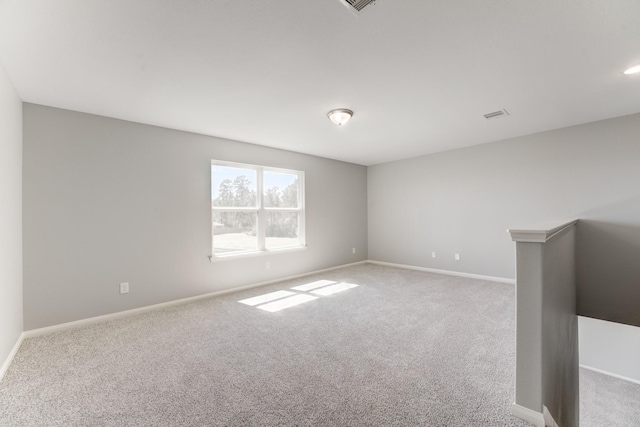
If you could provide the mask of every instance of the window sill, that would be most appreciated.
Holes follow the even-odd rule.
[[[283,253],[303,251],[307,249],[307,246],[297,246],[295,247],[289,247],[285,248],[275,249],[260,251],[256,251],[236,253],[221,255],[209,255],[208,257],[211,262],[218,262],[223,261],[240,259],[249,258],[260,256],[273,255]]]

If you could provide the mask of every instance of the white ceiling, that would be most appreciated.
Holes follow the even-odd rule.
[[[626,76],[621,72],[640,61],[640,0],[380,0],[358,16],[338,0],[274,0],[270,1],[204,0],[0,0],[0,60],[24,101],[237,140],[369,165],[607,118],[640,112],[640,75]],[[342,128],[327,120],[327,111],[341,106],[355,111],[352,121]],[[487,122],[482,114],[506,108],[511,116]]]

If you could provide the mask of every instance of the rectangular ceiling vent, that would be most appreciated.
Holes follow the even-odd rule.
[[[366,7],[370,5],[374,5],[376,0],[344,0],[345,3],[352,7],[355,11],[359,13],[363,11]]]
[[[504,110],[501,110],[493,112],[486,114],[484,114],[485,119],[490,120],[490,119],[494,119],[506,116],[510,115],[509,114],[506,109],[502,109]]]

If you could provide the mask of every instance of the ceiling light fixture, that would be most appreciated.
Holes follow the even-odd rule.
[[[636,65],[624,71],[624,74],[628,75],[633,74],[640,73],[640,65]]]
[[[337,109],[331,110],[328,114],[328,118],[335,124],[341,126],[345,124],[350,120],[354,113],[348,109],[340,108],[342,109]]]

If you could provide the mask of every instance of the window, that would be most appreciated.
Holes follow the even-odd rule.
[[[212,191],[212,209],[213,253],[216,257],[298,247],[304,246],[304,172],[299,171],[278,169],[261,166],[214,161],[211,167]]]

